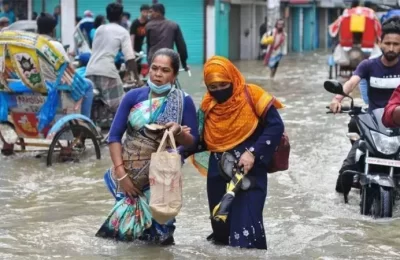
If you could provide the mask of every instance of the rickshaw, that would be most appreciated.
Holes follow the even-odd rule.
[[[13,30],[26,31],[35,33],[37,30],[37,24],[35,20],[19,20],[7,27],[8,30]]]
[[[80,108],[76,102],[82,98],[84,93],[83,84],[87,84],[85,80],[75,73],[71,65],[67,62],[62,54],[44,37],[34,33],[19,31],[5,31],[0,33],[0,139],[3,144],[1,148],[2,155],[10,155],[18,151],[33,151],[28,147],[35,147],[43,149],[47,147],[47,166],[51,166],[54,162],[53,155],[57,155],[57,161],[77,161],[85,151],[87,142],[92,141],[97,160],[101,158],[100,141],[104,138],[91,120],[80,113]],[[45,78],[44,70],[48,76],[49,71],[54,73],[54,79]]]
[[[85,30],[81,29],[85,27],[84,25],[89,23],[91,22],[86,20],[82,20],[76,25],[73,36],[74,36],[74,42],[76,49],[76,53],[77,57],[82,53],[91,53],[91,47],[89,40],[88,35]],[[88,27],[90,26],[85,26]]]
[[[376,44],[380,38],[381,32],[381,25],[375,13],[372,9],[364,7],[354,7],[356,8],[346,9],[343,13],[334,23],[329,26],[329,33],[332,38],[338,38],[338,43],[328,61],[329,69],[329,78],[332,79],[334,68],[335,70],[335,76],[350,77],[358,65],[362,60],[367,59],[375,52],[380,52],[379,48]]]

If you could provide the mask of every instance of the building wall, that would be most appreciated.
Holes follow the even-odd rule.
[[[228,3],[222,2],[219,0],[215,0],[216,23],[216,55],[224,56],[225,57],[229,57],[229,24],[230,4]]]
[[[60,5],[60,0],[32,0],[32,11],[37,13],[39,16],[41,12],[45,12],[47,13],[54,14],[54,11],[55,7]],[[56,37],[57,39],[61,39],[61,20],[59,20],[56,29]],[[43,3],[44,5],[44,10],[43,7]]]
[[[216,15],[215,6],[208,5],[206,11],[206,33],[207,31],[206,40],[206,45],[207,43],[206,50],[206,57],[207,59],[215,55],[216,51]]]
[[[241,5],[240,20],[241,20],[240,41],[240,59],[243,60],[250,60],[252,57],[254,37],[255,12],[253,5]]]
[[[77,0],[76,12],[76,16],[83,17],[84,11],[89,10],[93,12],[95,16],[98,15],[106,15],[106,8],[109,3],[115,2],[116,1],[108,0]]]
[[[229,59],[232,60],[240,60],[241,58],[241,44],[240,44],[242,32],[241,34],[241,6],[239,5],[231,5],[230,13],[229,26]]]
[[[328,48],[328,36],[326,32],[327,32],[328,28],[328,9],[326,8],[319,8],[318,11],[318,22],[319,26],[318,31],[319,44],[318,47],[321,48]]]
[[[290,28],[289,32],[290,36],[290,40],[289,51],[295,52],[312,51],[318,48],[320,44],[320,38],[319,34],[320,28],[324,26],[319,23],[319,11],[314,4],[308,4],[306,5],[291,5],[289,18]]]
[[[41,11],[42,13],[42,0],[32,0],[33,10],[33,12],[37,12],[35,13],[40,14]]]

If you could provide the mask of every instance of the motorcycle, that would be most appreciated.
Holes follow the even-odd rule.
[[[351,99],[351,104],[349,108],[342,108],[342,113],[348,113],[350,117],[354,118],[361,134],[349,133],[348,137],[354,141],[358,141],[356,160],[358,167],[358,171],[347,170],[343,172],[342,180],[346,176],[352,178],[354,175],[359,180],[361,203],[360,201],[360,214],[372,216],[375,218],[388,218],[393,216],[393,207],[399,194],[400,184],[400,129],[394,129],[386,128],[382,123],[382,118],[384,109],[377,109],[370,113],[364,111],[361,107],[355,106],[352,97],[344,93],[342,85],[338,82],[333,80],[329,80],[324,83],[325,90],[331,93],[345,96]],[[347,199],[345,194],[345,203]]]
[[[100,92],[98,88],[94,87],[93,90],[94,95],[91,113],[91,118],[95,123],[97,126],[103,130],[108,130],[111,126],[114,116],[114,112],[112,112],[103,100]],[[125,93],[131,90],[140,87],[133,83],[124,83],[123,87]]]
[[[108,130],[111,126],[114,116],[114,114],[105,103],[102,98],[100,90],[94,86],[93,91],[94,95],[91,114],[92,119],[96,124],[99,127],[103,130]],[[125,93],[133,89],[140,87],[133,81],[131,82],[124,82],[123,87]],[[146,56],[143,52],[141,52],[137,54],[135,59],[136,61]]]

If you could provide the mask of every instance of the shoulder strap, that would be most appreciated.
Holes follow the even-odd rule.
[[[249,85],[245,85],[244,91],[245,93],[246,99],[252,110],[254,114],[258,117],[255,106],[251,97],[249,93],[248,86]]]
[[[264,121],[263,119],[265,118],[260,118],[257,113],[256,110],[255,104],[254,103],[252,99],[248,89],[248,85],[245,85],[245,86],[244,90],[247,102],[250,106],[253,112],[256,116],[261,124],[264,125]]]

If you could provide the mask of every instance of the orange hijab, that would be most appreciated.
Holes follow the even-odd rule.
[[[204,79],[207,86],[213,83],[220,82],[230,82],[233,86],[233,94],[231,98],[222,104],[218,104],[212,96],[207,92],[204,97],[200,108],[205,114],[203,137],[209,151],[214,152],[221,152],[229,150],[246,140],[256,129],[260,118],[264,116],[272,104],[278,109],[283,107],[282,103],[275,98],[260,87],[256,85],[249,84],[246,86],[244,77],[240,72],[228,59],[218,56],[214,56],[207,61],[204,67]],[[245,87],[246,87],[257,114],[255,114],[246,96]]]

